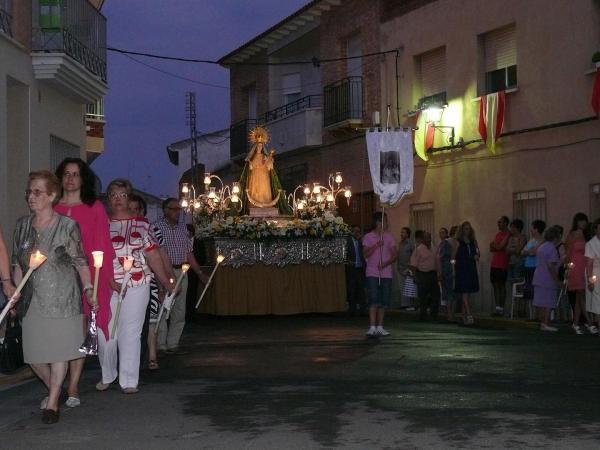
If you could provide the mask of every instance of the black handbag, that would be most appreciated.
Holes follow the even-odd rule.
[[[10,312],[6,320],[6,329],[4,339],[0,338],[0,373],[8,373],[13,372],[24,365],[22,341],[22,329],[18,317],[12,317]]]

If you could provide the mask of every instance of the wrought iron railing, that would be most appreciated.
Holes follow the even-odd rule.
[[[266,112],[263,117],[264,123],[268,123],[305,109],[312,108],[322,107],[323,103],[321,95],[309,95],[270,111]]]
[[[104,100],[103,98],[94,103],[86,104],[86,118],[91,120],[104,121]]]
[[[106,59],[106,18],[86,0],[32,0],[32,50],[44,52],[63,52],[82,64],[92,73],[100,77],[105,82],[107,78]]]
[[[349,120],[362,120],[364,111],[363,108],[363,90],[362,77],[353,76],[355,77],[348,77],[328,85],[324,87],[324,125],[325,127]]]
[[[11,29],[12,21],[12,0],[0,0],[0,31],[12,37],[12,27]]]
[[[255,119],[247,119],[231,125],[230,130],[230,158],[233,159],[239,156],[247,154],[250,150],[249,143],[249,132],[260,123]]]

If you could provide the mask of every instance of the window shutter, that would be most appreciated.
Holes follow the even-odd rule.
[[[515,26],[511,25],[497,30],[492,31],[484,35],[485,72],[488,72],[512,66],[517,64],[516,51],[516,37]]]
[[[410,225],[413,232],[417,230],[422,230],[431,233],[434,237],[434,216],[433,203],[424,203],[422,204],[414,204],[410,205]]]
[[[296,93],[301,93],[301,82],[300,73],[292,73],[290,74],[283,75],[282,80],[282,94],[284,95]]]
[[[446,67],[445,48],[444,47],[425,53],[421,57],[421,75],[422,97],[425,97],[446,91]]]

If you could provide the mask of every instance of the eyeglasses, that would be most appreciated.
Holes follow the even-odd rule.
[[[25,196],[28,197],[33,194],[34,197],[40,197],[42,193],[47,194],[49,194],[48,191],[45,191],[37,189],[28,189],[26,190],[25,191]]]
[[[121,198],[127,198],[128,194],[125,192],[114,192],[110,194],[109,193],[109,197],[114,199]]]

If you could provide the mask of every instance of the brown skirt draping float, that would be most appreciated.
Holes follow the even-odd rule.
[[[332,264],[325,267],[317,264],[302,263],[281,268],[259,264],[239,268],[221,267],[217,270],[211,286],[200,306],[199,312],[216,315],[282,315],[304,313],[328,313],[346,310],[345,268],[343,264]]]

